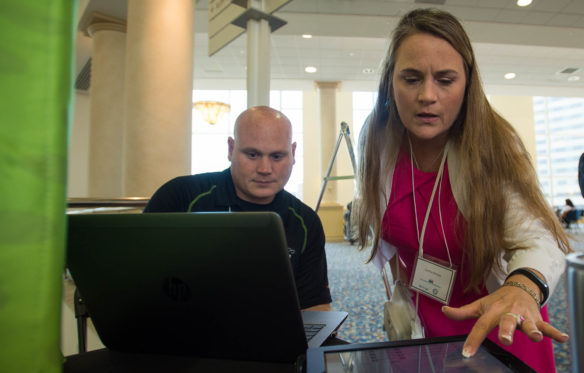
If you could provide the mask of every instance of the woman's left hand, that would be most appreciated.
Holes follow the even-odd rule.
[[[496,291],[467,305],[457,308],[445,306],[441,308],[446,316],[455,320],[464,320],[474,318],[478,319],[467,338],[463,348],[463,356],[469,357],[474,355],[483,341],[495,327],[499,326],[498,338],[501,343],[508,345],[513,344],[513,336],[516,330],[520,330],[528,336],[533,342],[540,342],[545,335],[561,343],[566,342],[569,337],[542,319],[539,306],[527,292],[519,288],[510,286],[502,286]]]

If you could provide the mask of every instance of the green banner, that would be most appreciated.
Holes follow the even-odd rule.
[[[76,0],[2,0],[0,6],[0,372],[60,372],[63,360],[60,350],[60,315],[62,274],[64,265],[67,142],[72,93],[72,57],[73,21],[76,5]]]

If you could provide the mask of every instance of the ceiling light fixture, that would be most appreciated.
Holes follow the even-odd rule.
[[[213,125],[220,121],[224,114],[230,111],[230,105],[228,104],[216,101],[200,101],[194,103],[193,106],[196,109],[201,112],[205,121],[210,124]]]
[[[307,39],[311,39],[313,36],[310,34],[302,34],[302,38]]]
[[[505,79],[510,80],[515,78],[516,76],[516,74],[511,72],[512,73],[507,73],[504,75]]]
[[[305,72],[310,73],[315,73],[317,70],[317,68],[313,66],[308,66],[304,68]]]
[[[521,7],[525,7],[531,4],[532,2],[532,0],[517,0],[517,6]]]
[[[568,81],[578,81],[580,80],[580,76],[574,75],[576,76],[570,76],[568,79]]]
[[[560,74],[572,74],[577,72],[581,69],[577,67],[567,67],[558,72]]]
[[[365,68],[361,71],[365,74],[372,74],[376,71],[372,68]]]

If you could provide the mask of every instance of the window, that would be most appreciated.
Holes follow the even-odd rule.
[[[302,200],[303,192],[303,176],[304,174],[303,163],[303,96],[302,91],[270,91],[270,106],[282,112],[288,117],[292,124],[292,137],[294,142],[296,142],[295,163],[289,180],[285,188],[286,190]]]
[[[534,97],[534,107],[536,142],[536,167],[542,189],[549,202],[555,206],[563,206],[566,199],[570,199],[577,205],[582,206],[584,203],[578,183],[578,163],[580,155],[584,152],[584,98],[558,97]]]
[[[204,121],[201,113],[197,110],[193,108],[192,125],[191,172],[195,174],[199,173],[220,171],[229,167],[230,163],[227,157],[228,153],[227,138],[233,135],[233,124],[238,115],[246,108],[247,94],[244,90],[223,91],[213,90],[196,90],[193,94],[194,101],[218,101],[231,104],[231,111],[224,115],[220,121],[213,125]]]
[[[193,109],[192,122],[192,131],[191,172],[195,174],[199,173],[220,171],[229,167],[227,138],[233,135],[233,126],[237,116],[247,108],[247,92],[243,90],[194,90],[193,95],[193,101],[220,101],[231,105],[231,109],[216,125],[211,125],[205,122],[199,110]],[[293,141],[297,142],[296,153],[296,161],[290,179],[285,189],[302,200],[303,174],[303,122],[302,91],[270,91],[270,106],[283,112],[292,122],[293,132]]]
[[[377,92],[367,91],[355,91],[352,96],[353,100],[353,128],[350,128],[353,134],[354,150],[357,162],[359,158],[358,139],[359,141],[360,132],[367,117],[373,109],[377,98]]]

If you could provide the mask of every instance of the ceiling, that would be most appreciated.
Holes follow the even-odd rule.
[[[431,6],[450,11],[462,21],[473,43],[483,81],[488,92],[502,94],[540,94],[553,95],[556,91],[564,95],[584,96],[584,0],[534,0],[530,6],[522,8],[515,5],[515,0],[292,0],[273,14],[288,23],[271,34],[271,80],[340,81],[344,83],[368,85],[374,89],[379,78],[378,69],[386,51],[389,35],[402,14],[414,8]],[[195,50],[194,71],[195,83],[208,80],[246,80],[246,38],[244,33],[210,58],[207,54],[208,46],[207,0],[196,0],[195,21]],[[85,0],[80,3],[80,14],[97,11],[122,19],[126,17],[126,0]],[[91,55],[91,40],[79,33],[77,40],[77,73]],[[505,80],[504,74],[510,72],[517,73],[515,80]],[[315,66],[318,72],[310,74],[303,70],[307,66]],[[310,40],[300,36],[307,33],[314,35]],[[560,73],[568,68],[575,68],[572,73]]]

